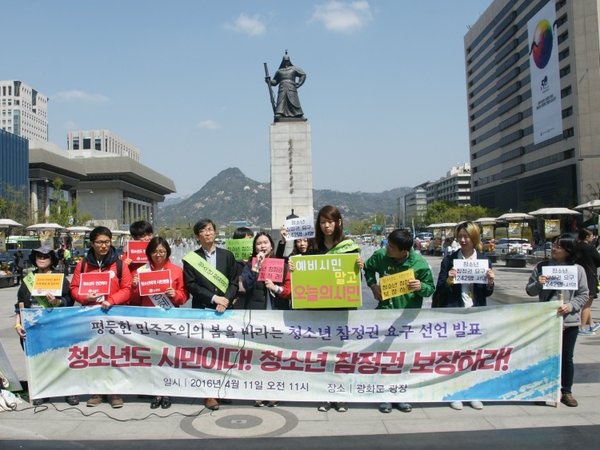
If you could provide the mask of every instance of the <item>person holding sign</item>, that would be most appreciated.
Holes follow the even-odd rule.
[[[270,235],[265,232],[258,232],[254,238],[252,256],[245,265],[241,275],[242,283],[246,293],[244,308],[252,310],[290,310],[291,280],[284,259],[274,257],[274,244]],[[279,401],[270,401],[256,400],[254,406],[259,407],[266,406],[273,407],[278,405]]]
[[[575,241],[569,234],[563,234],[553,239],[551,254],[551,260],[538,263],[531,274],[526,287],[527,294],[531,296],[538,296],[540,303],[558,299],[561,303],[557,309],[557,314],[563,318],[562,352],[561,363],[561,403],[571,407],[577,407],[578,403],[572,394],[572,386],[574,378],[574,368],[573,359],[575,346],[581,321],[580,313],[587,301],[589,294],[585,269],[581,266],[573,263],[576,251]],[[551,288],[552,284],[557,285],[557,288]],[[574,277],[576,282],[572,283]]]
[[[391,232],[388,237],[386,247],[376,250],[364,265],[364,273],[367,284],[371,289],[375,298],[379,302],[376,309],[389,309],[422,308],[423,297],[428,297],[434,292],[434,281],[432,272],[428,262],[413,248],[413,237],[408,231],[398,229]],[[391,413],[393,406],[390,402],[379,404],[379,410],[383,413]],[[402,402],[397,404],[398,409],[403,412],[409,412],[413,409],[411,404]],[[378,283],[377,274],[380,278]]]
[[[247,227],[238,227],[233,232],[231,240],[226,241],[226,248],[234,253],[236,260],[236,268],[238,276],[238,290],[237,295],[233,302],[233,309],[244,309],[245,305],[245,297],[246,293],[242,281],[241,276],[243,269],[252,253],[252,240],[254,236],[253,230]]]
[[[133,259],[132,250],[136,251],[138,248],[133,244],[140,244],[141,247],[145,246],[154,236],[152,224],[144,220],[131,223],[129,228],[131,239],[127,244],[127,249],[123,253],[122,258],[123,262],[129,266],[130,271],[132,274],[132,287],[136,289],[138,282],[136,275],[138,269],[146,264],[146,262],[140,262],[138,258]],[[145,251],[141,254],[145,255]],[[132,248],[130,250],[130,244]]]
[[[238,276],[234,254],[228,250],[216,246],[216,224],[210,219],[201,219],[193,227],[194,234],[202,247],[187,254],[183,259],[183,268],[185,284],[188,291],[192,296],[192,308],[212,309],[220,314],[230,307],[237,294],[238,288]],[[219,400],[215,398],[206,398],[205,403],[206,408],[213,410],[219,410]]]
[[[482,248],[479,225],[473,222],[463,222],[457,226],[455,235],[460,248],[444,258],[442,261],[436,287],[433,307],[446,307],[465,308],[487,306],[486,298],[493,294],[495,275],[491,267],[491,263],[482,252]],[[482,401],[474,400],[470,402],[472,408],[478,410],[483,409]],[[450,405],[452,409],[461,410],[463,406],[461,401],[453,401]],[[435,298],[439,293],[439,299]]]
[[[286,269],[284,259],[274,257],[274,244],[270,235],[265,232],[258,232],[254,238],[253,244],[254,250],[252,256],[246,264],[242,272],[242,283],[246,292],[246,300],[244,309],[269,310],[290,310],[291,286],[290,274]]]
[[[168,308],[182,306],[188,299],[189,295],[186,289],[183,274],[183,269],[170,261],[171,250],[169,244],[164,238],[158,236],[152,238],[148,243],[145,251],[149,262],[143,266],[139,268],[133,276],[137,276],[139,282],[139,272],[156,271],[166,271],[170,280],[170,286],[163,292],[157,292],[157,296],[150,294],[141,296],[139,286],[135,289],[132,285],[130,304],[136,306],[162,306]],[[162,305],[157,297],[167,302]]]
[[[35,268],[33,272],[31,272],[25,277],[17,293],[17,302],[15,305],[15,329],[19,337],[22,348],[24,348],[24,341],[26,338],[25,330],[21,323],[20,316],[20,307],[29,308],[43,307],[47,308],[73,306],[73,301],[70,294],[70,288],[69,281],[64,276],[61,271],[56,269],[59,261],[57,256],[54,250],[46,246],[42,246],[32,251],[30,255],[30,261]],[[55,289],[49,289],[45,295],[34,295],[36,283],[35,277],[47,274],[53,274],[58,275],[56,282],[59,284],[58,289],[61,295],[56,295]],[[68,396],[64,399],[69,405],[74,406],[80,403],[77,396]],[[34,399],[31,403],[35,406],[42,405],[43,399]],[[55,287],[48,285],[48,288]]]
[[[130,305],[151,307],[155,306],[167,309],[173,307],[178,307],[184,304],[188,299],[189,295],[185,287],[182,268],[178,266],[170,261],[171,250],[167,241],[161,237],[153,237],[148,243],[146,250],[146,254],[149,262],[135,271],[139,283],[137,288],[132,287]],[[169,283],[165,290],[158,288],[156,289],[162,292],[157,292],[153,294],[143,295],[142,287],[144,286],[144,275],[151,272],[163,274],[163,279],[168,279]],[[151,410],[160,407],[165,410],[171,406],[171,398],[168,396],[155,396],[150,405]],[[159,279],[150,280],[156,286],[160,286]]]
[[[295,238],[294,241],[293,248],[289,256],[302,255],[307,254],[313,240],[312,238]],[[288,232],[285,226],[280,230],[281,239],[278,243],[276,250],[276,257],[285,257],[285,252],[286,242],[288,238]]]
[[[129,301],[132,280],[129,268],[118,256],[116,248],[112,246],[112,232],[107,227],[99,226],[90,231],[90,240],[91,246],[87,254],[76,266],[71,282],[71,296],[78,302],[85,306],[94,306],[99,305],[106,310],[115,305],[123,305]],[[93,394],[87,402],[87,407],[94,407],[100,405],[103,401],[103,396],[99,394]],[[114,394],[110,396],[110,403],[113,408],[121,408],[123,404],[122,396]]]
[[[364,263],[360,255],[360,247],[351,239],[346,238],[343,231],[343,219],[341,213],[337,207],[330,205],[325,205],[319,211],[315,223],[315,230],[314,249],[309,249],[308,254],[336,254],[357,253],[357,262],[359,270],[363,269]],[[339,402],[335,403],[325,402],[318,407],[318,411],[325,412],[329,410],[333,407],[339,412],[345,412],[349,409],[345,402]]]

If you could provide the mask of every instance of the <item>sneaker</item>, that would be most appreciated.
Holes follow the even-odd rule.
[[[392,404],[390,403],[381,403],[379,406],[379,411],[383,413],[391,413],[392,411]]]
[[[561,402],[562,403],[569,407],[577,407],[578,403],[574,398],[571,393],[563,393],[560,400]]]
[[[599,322],[594,323],[590,328],[590,330],[593,332],[598,331],[596,330],[600,329],[600,322]]]
[[[348,407],[346,403],[344,402],[337,402],[335,405],[335,407],[336,411],[341,413],[346,412],[348,411]]]
[[[162,402],[162,397],[160,396],[155,396],[150,404],[150,408],[152,409],[156,409],[160,407]]]
[[[257,400],[256,400],[254,404],[255,407],[261,407],[266,406],[268,402],[267,401]]]
[[[473,409],[478,410],[482,410],[483,408],[483,403],[480,401],[471,401],[470,404]]]
[[[268,401],[267,406],[270,407],[275,407],[279,405],[279,401]]]
[[[100,395],[96,394],[89,398],[86,404],[88,408],[89,407],[94,407],[99,405],[103,402],[103,398],[102,395]]]
[[[409,403],[398,403],[397,405],[398,409],[402,412],[408,413],[412,411],[412,405]]]
[[[455,410],[461,410],[463,409],[463,405],[461,401],[454,401],[450,403],[450,407]]]
[[[65,397],[65,402],[72,406],[75,406],[79,404],[79,400],[78,396],[72,395],[74,396],[69,396]]]
[[[325,402],[318,406],[318,411],[322,412],[326,412],[330,410],[332,406],[333,405],[329,402]]]
[[[119,395],[112,395],[110,398],[110,404],[112,408],[117,409],[123,407],[123,400],[121,396]]]
[[[594,335],[595,333],[589,328],[585,329],[579,329],[578,334],[581,335]]]

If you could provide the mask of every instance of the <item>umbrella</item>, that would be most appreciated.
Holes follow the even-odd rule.
[[[64,227],[56,223],[41,223],[37,224],[34,224],[30,226],[29,225],[25,230],[32,231],[57,230],[64,229]]]
[[[594,199],[582,204],[575,206],[574,209],[578,210],[580,209],[585,210],[583,209],[595,210],[599,210],[600,208],[600,199]]]
[[[117,230],[111,230],[112,235],[115,236],[119,236],[128,235],[130,234],[129,231]]]
[[[533,215],[531,215],[524,213],[505,213],[497,218],[496,220],[501,221],[521,221],[530,220],[534,219]]]
[[[562,207],[551,207],[547,208],[542,208],[528,213],[534,216],[541,216],[562,215],[580,215],[581,212],[566,208]]]
[[[0,219],[0,228],[17,227],[22,227],[23,225],[11,219]]]
[[[488,225],[495,224],[496,220],[496,218],[488,217],[482,217],[484,218],[480,218],[474,221],[475,222],[482,225]]]
[[[78,233],[92,232],[92,228],[91,227],[83,226],[72,226],[65,229],[69,232]]]

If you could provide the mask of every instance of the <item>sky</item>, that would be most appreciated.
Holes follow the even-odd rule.
[[[463,37],[493,0],[361,0],[355,1],[215,0],[0,0],[5,47],[0,58],[0,79],[20,80],[49,97],[48,112],[50,141],[65,149],[68,130],[108,129],[141,150],[141,163],[174,180],[178,197],[193,194],[221,171],[236,166],[247,176],[259,182],[270,182],[269,130],[273,116],[262,63],[266,62],[273,75],[287,49],[293,64],[307,72],[306,82],[299,90],[300,102],[312,129],[313,188],[351,192],[378,192],[439,179],[454,165],[469,161]]]

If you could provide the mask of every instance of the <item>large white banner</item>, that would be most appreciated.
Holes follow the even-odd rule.
[[[551,0],[534,16],[527,23],[528,30],[529,54],[532,102],[532,108],[534,139],[534,145],[556,136],[562,134],[562,121],[559,66],[555,2]]]
[[[137,394],[248,399],[311,401],[392,402],[435,402],[459,400],[506,401],[557,401],[560,387],[560,358],[562,319],[556,315],[557,302],[473,308],[453,308],[438,310],[310,311],[228,311],[222,314],[207,310],[149,307],[113,307],[107,312],[97,307],[81,307],[23,310],[22,319],[27,331],[26,348],[30,395],[35,398],[94,393]]]

